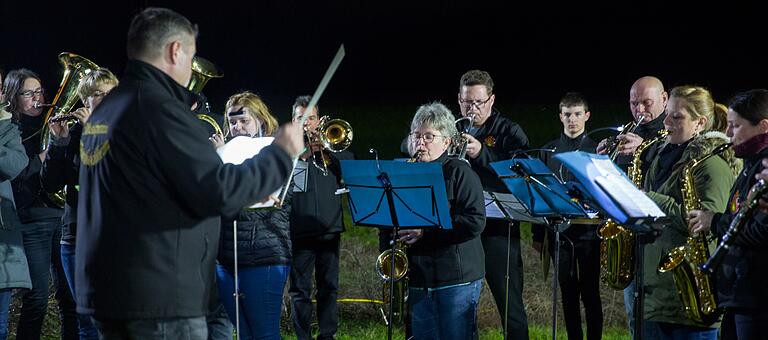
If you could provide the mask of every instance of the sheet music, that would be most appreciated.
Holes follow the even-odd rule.
[[[486,210],[486,218],[506,219],[505,211],[513,220],[524,221],[535,223],[546,223],[543,218],[534,217],[529,214],[526,207],[512,194],[508,193],[499,193],[495,192],[491,193],[485,191],[483,192]]]
[[[307,187],[308,173],[307,169],[308,167],[308,162],[300,160],[298,160],[295,169],[294,167],[293,180],[293,192],[305,192]]]
[[[262,137],[254,138],[243,136],[236,136],[224,145],[220,147],[216,150],[218,154],[224,163],[237,164],[241,164],[246,160],[255,156],[265,147],[272,144],[274,137]],[[274,206],[275,201],[271,199],[262,203],[255,203],[247,208],[264,208]],[[270,195],[278,197],[280,194],[282,187]]]
[[[666,216],[655,203],[645,194],[624,177],[620,175],[615,175],[609,174],[604,176],[597,176],[595,180],[609,196],[611,196],[620,207],[627,213],[629,217],[637,218],[648,217],[661,217]]]

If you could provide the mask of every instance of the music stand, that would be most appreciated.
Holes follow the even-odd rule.
[[[644,316],[643,301],[644,296],[643,279],[643,271],[644,245],[652,242],[659,234],[661,229],[668,220],[666,216],[652,200],[629,180],[624,172],[620,169],[605,155],[592,154],[579,151],[556,154],[555,158],[559,160],[568,168],[585,190],[591,201],[607,216],[632,230],[636,234],[635,251],[635,283],[634,304],[635,324],[633,333],[635,339],[642,339],[642,325]]]
[[[555,235],[554,273],[552,287],[552,337],[556,340],[557,324],[557,292],[559,268],[560,233],[570,227],[570,218],[587,217],[586,213],[580,205],[572,201],[567,189],[564,185],[541,160],[534,158],[514,159],[491,163],[492,167],[506,186],[526,207],[533,217],[543,218],[547,225],[551,228]]]
[[[349,191],[349,204],[353,222],[358,225],[392,229],[391,251],[395,254],[397,233],[402,228],[412,229],[437,228],[452,229],[449,207],[441,163],[409,163],[398,161],[380,161],[376,160],[341,160],[340,162],[345,183]],[[390,299],[387,323],[388,331],[388,339],[392,339],[395,256],[391,256],[392,260],[390,268]]]

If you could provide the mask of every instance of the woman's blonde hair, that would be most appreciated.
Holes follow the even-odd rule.
[[[119,82],[116,76],[112,72],[105,68],[99,68],[84,76],[77,89],[77,94],[84,105],[86,105],[87,98],[95,93],[100,85],[108,84],[116,86],[120,83]]]
[[[225,107],[225,119],[228,119],[227,114],[231,107],[238,106],[247,107],[252,118],[260,121],[263,129],[264,136],[270,136],[274,134],[278,127],[277,121],[261,98],[261,97],[249,91],[245,91],[231,96],[227,101]],[[225,126],[225,136],[229,136],[231,133],[228,122]]]

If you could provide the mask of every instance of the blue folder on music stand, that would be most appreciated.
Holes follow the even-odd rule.
[[[344,182],[349,191],[350,210],[354,224],[387,228],[452,228],[449,207],[441,163],[408,163],[400,161],[379,161],[371,160],[340,160]],[[390,203],[380,177],[382,173],[386,174],[391,185],[391,201]]]
[[[496,162],[490,164],[513,195],[519,199],[526,207],[531,215],[537,217],[564,217],[568,218],[579,217],[587,217],[586,213],[579,204],[572,201],[565,186],[561,182],[541,160],[534,158],[513,158],[513,159]]]
[[[594,154],[578,151],[556,154],[554,157],[570,170],[585,191],[584,194],[589,195],[589,200],[596,203],[598,207],[609,217],[621,224],[640,227],[665,216],[655,203],[641,191],[627,178],[625,173],[614,164],[607,156]]]

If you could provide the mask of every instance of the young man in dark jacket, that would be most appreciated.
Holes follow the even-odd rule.
[[[463,136],[467,138],[466,155],[472,168],[479,176],[485,191],[500,192],[509,192],[490,165],[490,163],[512,158],[515,152],[528,149],[528,138],[519,125],[504,117],[493,108],[495,97],[493,90],[493,81],[487,72],[479,70],[470,70],[461,77],[458,98],[462,117],[473,116],[472,124]],[[520,233],[516,223],[500,219],[488,219],[481,238],[485,254],[486,279],[493,295],[504,326],[507,332],[506,339],[528,339],[527,319],[522,299],[523,281],[523,267],[520,249]],[[509,279],[505,278],[509,272]]]
[[[295,331],[298,339],[311,339],[312,289],[312,273],[314,268],[317,285],[317,313],[320,333],[317,339],[333,339],[337,330],[338,321],[336,304],[338,285],[340,233],[344,231],[342,218],[341,197],[335,193],[340,186],[341,177],[339,160],[353,159],[352,153],[345,151],[335,153],[324,151],[327,162],[327,176],[314,164],[322,167],[321,146],[315,138],[310,138],[309,144],[312,150],[308,150],[301,158],[306,164],[306,190],[293,192],[291,223],[291,235],[293,258],[291,266],[289,294],[292,302],[292,317]],[[305,112],[312,97],[302,96],[297,98],[293,106],[293,117],[296,122]],[[309,115],[304,128],[311,133],[318,128],[318,109],[316,105]]]
[[[205,339],[207,335],[205,316],[215,304],[215,259],[219,241],[220,216],[233,217],[242,208],[266,197],[284,183],[291,170],[291,157],[304,149],[300,127],[290,124],[282,128],[273,144],[262,149],[259,155],[238,165],[223,164],[207,139],[207,133],[190,110],[192,97],[185,87],[190,80],[197,28],[181,15],[168,9],[147,8],[135,16],[129,29],[127,40],[128,63],[121,82],[93,113],[83,131],[82,140],[76,259],[76,285],[78,312],[92,315],[102,336],[109,338],[176,338]]]
[[[600,265],[599,261],[600,247],[596,231],[598,224],[573,224],[560,235],[558,279],[562,296],[561,298],[568,339],[583,339],[581,324],[580,300],[584,302],[585,316],[587,327],[587,339],[600,339],[602,335],[603,314],[600,297],[599,276]],[[561,100],[559,106],[559,118],[564,128],[559,138],[546,144],[542,149],[555,149],[555,152],[541,152],[540,157],[556,176],[564,181],[571,181],[575,177],[553,156],[558,153],[576,151],[595,152],[597,143],[586,136],[585,125],[591,114],[586,100],[579,93],[567,93]],[[548,247],[549,253],[553,258],[555,253],[554,234],[542,225],[533,225],[533,247],[540,253],[544,246]],[[543,244],[546,232],[549,236],[547,244]],[[550,261],[548,257],[541,261]]]

